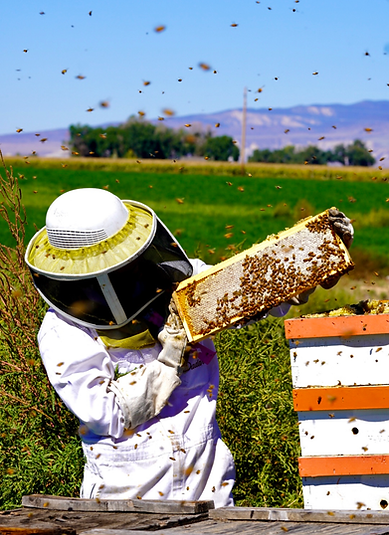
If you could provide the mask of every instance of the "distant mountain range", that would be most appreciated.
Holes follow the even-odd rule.
[[[368,148],[374,150],[373,154],[377,161],[381,158],[388,158],[379,165],[389,167],[389,101],[365,101],[348,105],[335,104],[325,105],[298,106],[289,108],[257,109],[248,109],[246,123],[246,156],[251,154],[255,148],[268,148],[273,150],[288,145],[302,146],[315,145],[323,149],[329,149],[340,143],[347,145],[357,139],[363,140]],[[4,156],[20,154],[24,156],[30,155],[35,150],[38,156],[66,158],[68,151],[61,150],[61,145],[66,145],[70,139],[67,127],[48,131],[0,135],[0,147]],[[229,135],[240,145],[242,133],[242,113],[241,108],[208,114],[199,114],[176,117],[165,117],[163,124],[172,128],[181,128],[189,132],[200,131],[211,131],[213,135]],[[152,120],[156,124],[162,124],[157,120]]]

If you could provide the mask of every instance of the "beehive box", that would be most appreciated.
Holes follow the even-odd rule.
[[[389,309],[386,302],[379,302],[378,306],[361,315],[336,315],[302,318],[285,321],[286,336],[289,340],[292,372],[294,407],[298,413],[301,453],[299,468],[303,483],[304,505],[306,509],[360,509],[385,510],[389,504]]]
[[[328,218],[328,211],[303,220],[290,229],[269,237],[263,242],[180,283],[173,296],[190,342],[197,341],[226,327],[254,317],[323,282],[334,276],[343,274],[353,268],[353,263],[345,246],[333,230]]]

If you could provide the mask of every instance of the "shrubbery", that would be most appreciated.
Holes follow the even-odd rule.
[[[226,136],[212,137],[211,132],[204,134],[198,131],[192,132],[167,128],[162,125],[156,126],[142,119],[137,119],[132,117],[126,122],[118,126],[110,126],[105,129],[99,127],[95,128],[85,125],[71,125],[69,129],[70,135],[70,143],[73,155],[78,155],[86,157],[95,157],[138,158],[147,159],[154,158],[158,159],[177,158],[184,156],[203,156],[211,160],[226,161],[230,158],[237,162],[239,155],[239,150],[233,142],[232,137]]]
[[[0,510],[20,506],[22,495],[34,493],[62,494],[72,496],[77,495],[82,469],[82,458],[81,449],[76,436],[78,424],[56,395],[47,378],[37,348],[36,335],[46,308],[35,289],[29,272],[24,262],[24,236],[25,214],[21,202],[21,194],[18,183],[13,174],[5,170],[5,179],[0,175],[0,191],[3,201],[0,206],[0,216],[6,220],[15,243],[15,247],[7,247],[0,244],[0,370]]]
[[[256,148],[249,160],[249,162],[256,162],[294,164],[315,164],[324,165],[330,162],[337,162],[343,165],[360,166],[370,166],[374,164],[375,159],[362,141],[356,139],[352,144],[345,146],[342,144],[335,146],[333,150],[322,150],[315,146],[309,146],[304,148],[296,149],[292,144],[281,149],[272,150],[267,149],[260,150]]]

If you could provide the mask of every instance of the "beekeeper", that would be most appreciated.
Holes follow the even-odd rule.
[[[46,225],[31,239],[26,252],[26,261],[32,273],[35,286],[50,306],[38,335],[39,348],[50,382],[66,405],[80,420],[79,432],[86,461],[81,492],[81,498],[205,500],[213,500],[216,507],[233,505],[232,490],[235,478],[234,463],[230,452],[222,440],[215,416],[219,379],[218,361],[213,343],[207,339],[188,349],[184,329],[171,301],[174,284],[208,267],[202,261],[189,259],[174,237],[150,208],[138,202],[122,200],[105,190],[87,188],[70,191],[54,201],[47,212]],[[334,221],[343,228],[341,234],[353,234],[349,220],[337,212]],[[285,303],[270,312],[274,315],[285,315],[290,305]],[[290,303],[297,304],[307,300],[306,295]]]

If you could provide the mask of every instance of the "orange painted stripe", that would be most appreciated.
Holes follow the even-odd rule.
[[[367,455],[365,456],[344,456],[322,457],[303,457],[299,458],[299,472],[301,477],[339,476],[358,475],[389,474],[389,455]]]
[[[285,320],[285,334],[287,339],[321,338],[339,336],[346,338],[353,336],[389,333],[389,314],[369,314],[371,315],[342,316],[328,317],[300,318]]]
[[[344,410],[385,409],[389,408],[389,386],[358,386],[356,387],[299,388],[293,390],[293,394],[294,410],[300,412],[311,411]]]

